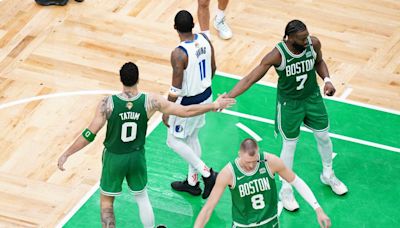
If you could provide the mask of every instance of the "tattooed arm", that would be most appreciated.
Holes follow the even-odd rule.
[[[97,134],[97,133],[104,125],[111,114],[112,110],[112,106],[111,108],[109,101],[110,102],[109,97],[105,97],[99,104],[97,107],[96,114],[88,128],[93,134]],[[65,170],[63,166],[63,165],[67,160],[69,156],[77,152],[89,144],[90,142],[87,140],[81,135],[79,135],[79,136],[69,148],[59,157],[58,164],[59,169],[63,171]]]

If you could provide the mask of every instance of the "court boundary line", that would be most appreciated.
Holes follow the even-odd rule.
[[[386,145],[373,142],[342,135],[337,134],[333,133],[329,133],[329,135],[333,138],[364,145],[377,148],[394,152],[400,153],[400,148],[398,148]],[[266,123],[271,124],[275,124],[275,121],[270,119],[252,115],[238,112],[229,110],[222,110],[221,112],[226,114],[234,116],[248,119]],[[312,130],[309,129],[303,126],[299,129],[306,132],[312,133]]]
[[[330,97],[324,96],[324,99],[332,100],[335,101],[361,107],[384,112],[397,115],[400,115],[400,111],[395,110],[393,109],[381,107],[375,105],[367,104],[361,102],[345,99],[338,97]],[[217,72],[215,74],[223,77],[230,78],[238,80],[242,80],[243,76],[236,75],[219,71],[215,71]],[[269,87],[277,88],[277,85],[274,83],[263,81],[259,81],[255,84],[257,84]]]

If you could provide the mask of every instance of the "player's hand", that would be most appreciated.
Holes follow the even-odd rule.
[[[162,115],[162,120],[165,126],[167,126],[169,128],[168,122],[169,118],[169,115],[165,114]]]
[[[332,83],[333,82],[326,82],[324,88],[324,94],[328,96],[333,96],[335,94],[336,90]]]
[[[62,171],[66,170],[65,169],[63,166],[66,161],[67,161],[68,157],[64,152],[59,158],[58,161],[58,165],[57,163],[58,168]]]
[[[214,102],[214,111],[220,110],[231,107],[233,105],[237,102],[236,101],[234,98],[229,98],[226,93],[223,94],[218,96],[218,97]]]
[[[316,211],[318,222],[319,223],[321,228],[327,228],[331,227],[331,221],[329,217],[325,214],[321,207],[320,207],[316,209]]]

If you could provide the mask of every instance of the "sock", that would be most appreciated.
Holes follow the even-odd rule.
[[[143,191],[139,193],[134,195],[134,197],[138,205],[139,209],[140,218],[142,223],[145,228],[152,228],[155,226],[154,215],[152,207],[147,193],[147,189],[144,189]]]
[[[333,174],[332,161],[332,154],[333,148],[332,144],[328,131],[324,131],[320,132],[314,131],[314,136],[317,142],[319,152],[321,157],[323,168],[323,174],[325,177],[329,177]]]
[[[207,31],[201,31],[201,33],[205,34],[210,41],[211,39],[211,34],[209,30],[205,30]]]
[[[198,180],[198,176],[197,171],[194,167],[189,164],[188,167],[188,181],[189,185],[194,186],[197,184]]]
[[[221,21],[224,19],[225,15],[224,16],[224,11],[217,8],[216,13],[216,21],[220,22]]]
[[[205,177],[209,177],[210,173],[209,169],[204,163],[195,153],[191,147],[189,146],[187,142],[174,136],[173,135],[168,133],[167,140],[167,145],[177,153],[185,160],[197,170],[201,175]]]
[[[296,148],[297,140],[283,140],[282,149],[280,157],[283,161],[286,167],[290,168],[291,170],[293,167],[293,163],[295,150]],[[291,185],[284,180],[282,180],[282,189],[292,188]]]

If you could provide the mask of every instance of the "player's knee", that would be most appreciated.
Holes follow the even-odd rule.
[[[198,7],[201,8],[208,8],[210,3],[210,0],[198,0]]]
[[[329,143],[330,139],[328,131],[324,131],[320,132],[314,132],[314,134],[318,141],[322,143]]]

